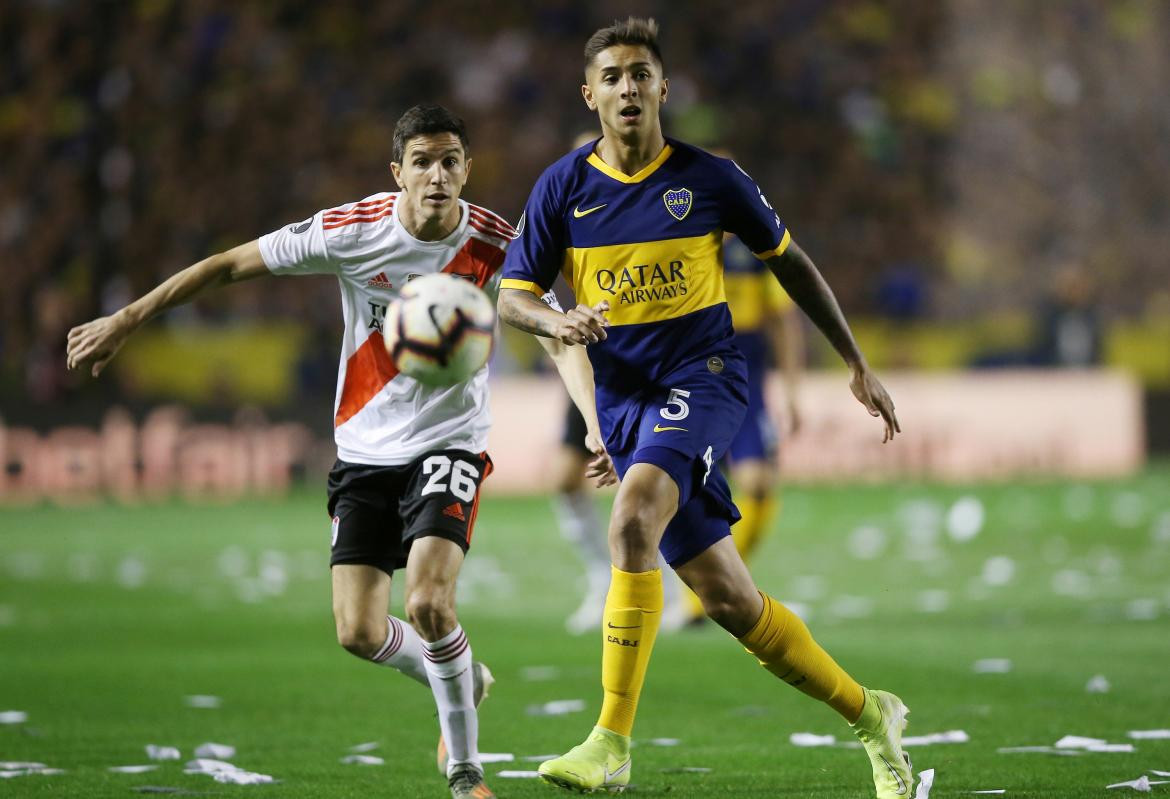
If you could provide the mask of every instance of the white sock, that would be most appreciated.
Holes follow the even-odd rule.
[[[392,616],[387,616],[388,628],[386,642],[370,659],[376,664],[389,666],[425,685],[430,686],[422,650],[423,643],[414,629],[408,624]]]
[[[473,698],[472,651],[461,626],[457,625],[452,632],[435,642],[421,641],[425,666],[437,707],[441,730],[449,753],[448,776],[454,766],[463,763],[471,763],[482,770],[477,747],[478,720]]]
[[[554,497],[553,504],[558,524],[564,538],[573,543],[589,574],[599,573],[605,575],[606,585],[610,574],[610,556],[606,535],[601,526],[594,499],[586,488],[568,493],[559,493]]]

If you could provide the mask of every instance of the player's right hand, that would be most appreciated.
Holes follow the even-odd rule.
[[[594,344],[607,338],[606,326],[610,325],[604,314],[609,310],[609,301],[603,301],[594,306],[580,304],[566,313],[557,328],[555,337],[567,345],[583,345]]]
[[[598,433],[588,432],[585,441],[585,447],[596,456],[586,465],[585,478],[590,479],[596,479],[597,488],[618,483],[618,478],[612,460],[605,448]]]
[[[130,332],[116,315],[96,319],[71,329],[68,334],[67,349],[67,367],[72,370],[90,367],[92,376],[97,377],[121,347]]]

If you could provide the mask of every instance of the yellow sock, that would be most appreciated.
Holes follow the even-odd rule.
[[[749,632],[739,639],[748,652],[756,656],[760,664],[788,684],[808,695],[826,703],[852,723],[858,720],[864,705],[864,692],[861,686],[833,660],[831,656],[815,642],[803,621],[780,603],[761,591],[764,607],[760,618]]]
[[[737,498],[735,502],[741,513],[741,520],[732,527],[732,535],[737,551],[746,562],[763,539],[768,529],[776,503],[770,495],[761,499],[746,497]]]
[[[662,574],[659,569],[638,573],[628,573],[614,567],[603,619],[602,681],[604,692],[603,704],[597,725],[627,737],[631,734],[638,701],[660,620],[663,606]]]

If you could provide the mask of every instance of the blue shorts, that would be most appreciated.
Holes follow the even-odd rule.
[[[635,435],[616,451],[611,446],[610,455],[621,478],[634,463],[649,463],[667,471],[679,489],[679,510],[666,528],[659,549],[667,563],[676,568],[690,560],[730,533],[730,526],[740,518],[727,483],[717,464],[724,455],[740,427],[747,404],[747,387],[741,364],[729,363],[719,372],[714,372],[701,362],[699,368],[676,372],[656,387],[626,401],[625,418],[638,418]]]
[[[778,449],[779,435],[766,407],[764,392],[764,373],[761,369],[759,374],[749,372],[748,383],[748,403],[743,423],[732,441],[727,454],[727,460],[731,463],[746,460],[769,460],[775,457]]]

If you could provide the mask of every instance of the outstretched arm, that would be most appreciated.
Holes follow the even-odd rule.
[[[211,256],[180,271],[142,297],[109,316],[96,319],[71,329],[68,334],[67,363],[69,369],[89,368],[95,378],[114,356],[129,336],[141,325],[161,312],[185,303],[209,288],[250,279],[269,273],[260,253],[258,241],[254,240],[230,250]]]
[[[894,411],[894,404],[879,380],[872,373],[854,338],[834,295],[816,266],[793,240],[784,252],[766,259],[767,264],[782,286],[825,336],[852,371],[850,386],[855,396],[867,409],[872,416],[880,416],[885,424],[883,442],[891,440],[901,430]]]

